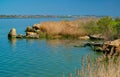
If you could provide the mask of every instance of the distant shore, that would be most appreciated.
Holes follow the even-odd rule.
[[[63,16],[53,15],[0,15],[0,18],[71,18],[76,16],[67,15]]]
[[[93,17],[100,18],[105,16],[101,16],[91,15],[0,15],[0,19],[8,19],[6,18],[10,19],[14,19],[13,18],[17,19],[24,18],[75,18],[88,17]]]

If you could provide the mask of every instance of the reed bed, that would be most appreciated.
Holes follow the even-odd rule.
[[[85,57],[87,58],[82,58],[82,65],[81,63],[82,67],[81,69],[77,69],[75,70],[75,74],[69,74],[68,77],[120,77],[120,57],[114,57],[110,59],[107,59],[107,58],[103,61],[92,60],[90,57],[90,56]]]
[[[84,29],[83,28],[84,25],[86,28],[86,25],[89,26],[87,25],[92,26],[86,23],[90,23],[92,20],[93,22],[92,23],[97,21],[96,20],[95,18],[80,18],[82,19],[78,19],[73,21],[67,21],[63,20],[58,22],[51,21],[47,22],[44,22],[40,23],[40,29],[41,31],[46,33],[48,35],[53,35],[51,36],[56,35],[66,36],[64,37],[72,36],[74,38],[75,37],[76,38],[77,37],[87,35],[85,34],[89,32]]]

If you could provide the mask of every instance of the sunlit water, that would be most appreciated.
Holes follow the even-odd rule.
[[[25,30],[26,26],[31,26],[35,23],[39,23],[45,21],[57,21],[62,19],[54,18],[43,18],[39,19],[0,19],[0,77],[62,77],[63,72],[65,76],[68,76],[69,73],[73,73],[75,72],[75,68],[81,68],[80,63],[81,65],[81,60],[82,56],[86,56],[88,54],[92,54],[93,56],[97,55],[92,51],[92,49],[88,47],[82,47],[80,48],[74,47],[74,45],[81,42],[80,40],[47,40],[43,39],[39,40],[27,39],[18,39],[8,40],[7,35],[10,29],[14,27],[14,28],[18,29],[17,30],[18,35],[20,33],[25,34]]]

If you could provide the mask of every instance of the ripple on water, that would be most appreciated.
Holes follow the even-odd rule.
[[[72,46],[76,43],[78,43],[81,41],[67,40],[31,40],[27,39],[19,40],[21,39],[8,40],[7,35],[8,31],[6,31],[13,27],[14,27],[18,30],[17,31],[21,33],[28,25],[32,25],[35,23],[39,23],[39,21],[44,21],[41,19],[32,19],[32,21],[29,19],[10,19],[6,20],[0,20],[0,25],[5,25],[0,28],[0,66],[0,77],[62,77],[62,74],[68,75],[68,73],[74,72],[75,68],[75,67],[79,67],[80,69],[81,57],[87,55],[88,53],[92,53],[90,49],[91,48],[85,47],[87,48],[76,48]],[[8,26],[9,22],[12,26]],[[20,25],[20,26],[18,25],[19,23]],[[30,23],[32,24],[29,24]]]

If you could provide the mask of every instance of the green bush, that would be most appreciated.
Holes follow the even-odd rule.
[[[100,19],[99,20],[97,23],[99,30],[98,31],[103,34],[106,38],[106,40],[110,40],[114,39],[114,38],[117,34],[118,33],[118,29],[119,25],[118,24],[118,19],[117,21],[113,19],[110,17],[104,17]]]

